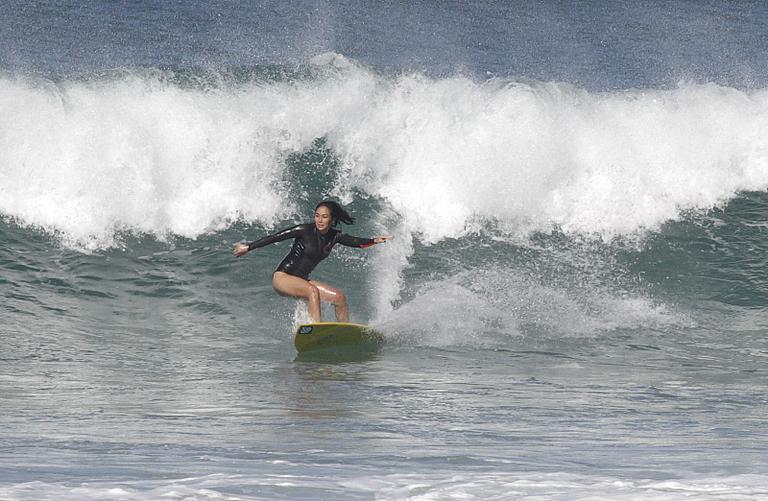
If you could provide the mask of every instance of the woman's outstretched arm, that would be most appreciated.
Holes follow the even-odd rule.
[[[362,238],[344,234],[340,234],[337,240],[337,242],[343,245],[351,247],[365,248],[377,244],[383,243],[394,238],[390,235],[378,236],[371,238]]]
[[[307,225],[303,224],[282,230],[274,234],[270,235],[249,243],[239,243],[234,245],[232,252],[236,257],[240,257],[251,250],[292,238],[300,237],[306,226]]]

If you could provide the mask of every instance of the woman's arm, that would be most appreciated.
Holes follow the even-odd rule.
[[[234,246],[232,252],[236,257],[240,257],[251,250],[292,238],[300,237],[306,226],[307,225],[303,224],[282,230],[274,234],[266,236],[258,240],[248,243],[239,243]]]
[[[383,243],[394,238],[392,235],[385,235],[383,236],[378,236],[373,238],[374,242],[374,244],[378,244]]]
[[[365,248],[391,240],[394,237],[390,235],[382,236],[378,236],[371,238],[362,238],[349,235],[343,233],[338,236],[336,241],[341,244],[350,247]]]

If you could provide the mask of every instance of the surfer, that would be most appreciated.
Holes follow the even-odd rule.
[[[273,275],[272,286],[281,295],[303,299],[308,302],[308,310],[313,322],[321,322],[321,300],[334,305],[337,322],[349,322],[349,314],[346,296],[341,290],[326,284],[309,279],[309,275],[319,262],[328,257],[334,245],[339,244],[351,247],[364,248],[393,239],[391,235],[362,238],[352,236],[335,229],[339,222],[350,225],[355,221],[340,204],[334,201],[324,200],[315,207],[314,223],[301,224],[278,232],[249,243],[239,243],[234,246],[233,253],[236,257],[241,257],[251,250],[292,238],[294,242],[292,248],[279,265]]]

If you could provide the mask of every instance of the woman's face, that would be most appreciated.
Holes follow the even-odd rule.
[[[316,209],[315,214],[315,223],[317,230],[323,233],[327,232],[330,228],[332,224],[331,210],[328,206],[321,205]]]

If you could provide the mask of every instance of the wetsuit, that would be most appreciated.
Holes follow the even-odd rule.
[[[248,247],[248,251],[291,238],[295,239],[291,250],[282,261],[275,271],[284,272],[308,280],[309,275],[319,262],[327,257],[336,243],[351,247],[364,248],[375,244],[373,239],[360,238],[345,234],[338,230],[331,228],[324,234],[320,233],[314,224],[308,223],[288,228],[250,243]]]

